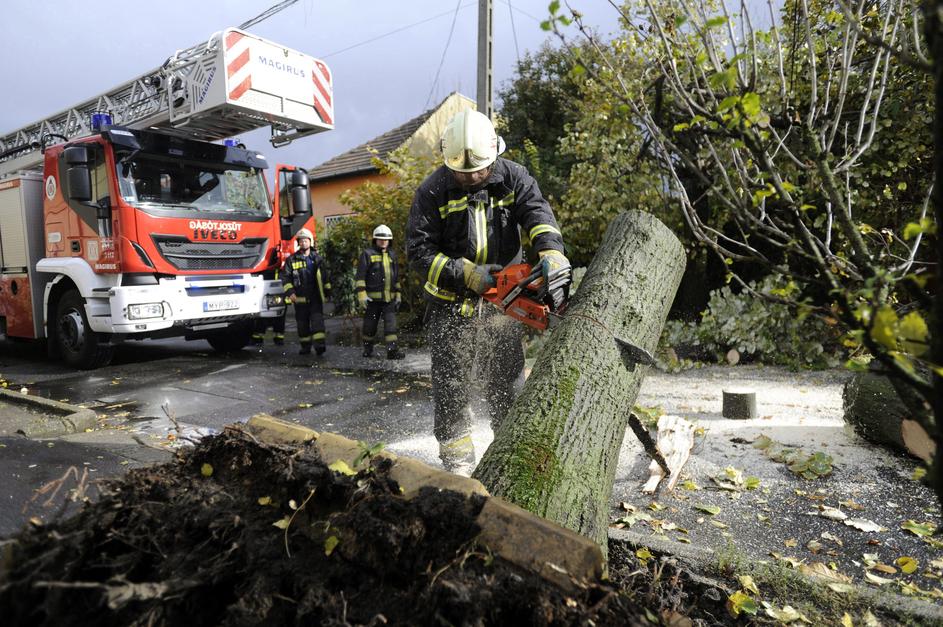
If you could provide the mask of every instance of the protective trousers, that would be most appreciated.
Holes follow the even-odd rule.
[[[426,322],[428,343],[431,353],[431,368],[434,408],[434,433],[440,444],[440,456],[448,469],[455,457],[474,460],[474,451],[470,437],[472,424],[469,404],[475,387],[488,403],[492,429],[496,431],[505,417],[523,380],[524,358],[522,340],[522,324],[479,302],[478,306],[471,317],[462,316],[454,306],[433,304],[428,305]]]
[[[326,339],[323,312],[323,306],[321,302],[310,302],[308,303],[295,303],[294,308],[299,339],[302,349],[310,348],[312,342],[316,348],[322,349],[326,346],[325,337]]]
[[[378,332],[379,321],[382,315],[384,323],[384,340],[390,349],[395,349],[397,339],[396,306],[395,302],[387,302],[375,300],[367,301],[366,309],[363,319],[363,340],[366,347],[371,347],[379,341]]]
[[[285,322],[285,314],[280,316],[264,318],[260,317],[256,319],[252,336],[254,342],[260,344],[263,342],[265,333],[268,327],[272,327],[275,341],[279,343],[284,340]]]

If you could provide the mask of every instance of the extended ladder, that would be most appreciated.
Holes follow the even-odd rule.
[[[113,124],[140,129],[157,129],[172,134],[208,141],[217,140],[270,125],[272,145],[279,146],[308,135],[333,128],[334,121],[331,72],[324,62],[231,27],[211,36],[207,41],[176,53],[161,66],[107,92],[54,115],[0,137],[0,177],[9,172],[32,169],[42,165],[42,147],[92,134],[92,114],[109,113]]]

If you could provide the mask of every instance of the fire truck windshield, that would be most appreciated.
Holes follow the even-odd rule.
[[[166,156],[133,153],[118,161],[117,168],[117,177],[122,198],[130,204],[149,210],[189,211],[218,214],[239,214],[260,218],[269,218],[272,212],[261,170],[247,167],[242,168],[229,163],[212,163],[172,159]]]

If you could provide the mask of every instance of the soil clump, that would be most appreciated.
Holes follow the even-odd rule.
[[[426,488],[407,500],[389,474],[390,460],[368,456],[355,470],[326,464],[309,447],[269,445],[234,427],[180,453],[171,463],[130,471],[124,478],[103,485],[99,497],[69,518],[26,528],[6,546],[6,566],[0,573],[0,605],[7,625],[245,625],[276,624],[363,625],[400,624],[423,625],[642,625],[646,612],[634,596],[608,582],[591,582],[570,594],[476,546],[476,518],[485,498]],[[678,584],[664,599],[684,600]]]

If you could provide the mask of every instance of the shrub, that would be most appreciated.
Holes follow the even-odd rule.
[[[707,310],[701,313],[700,321],[688,323],[673,320],[666,323],[661,340],[662,347],[674,349],[676,355],[721,361],[731,348],[736,349],[742,358],[795,368],[821,368],[837,366],[842,360],[842,349],[839,342],[839,331],[818,317],[798,315],[786,305],[774,303],[745,291],[736,294],[727,286],[711,292]],[[781,294],[783,278],[772,274],[758,283],[750,283],[751,288],[761,294]]]

